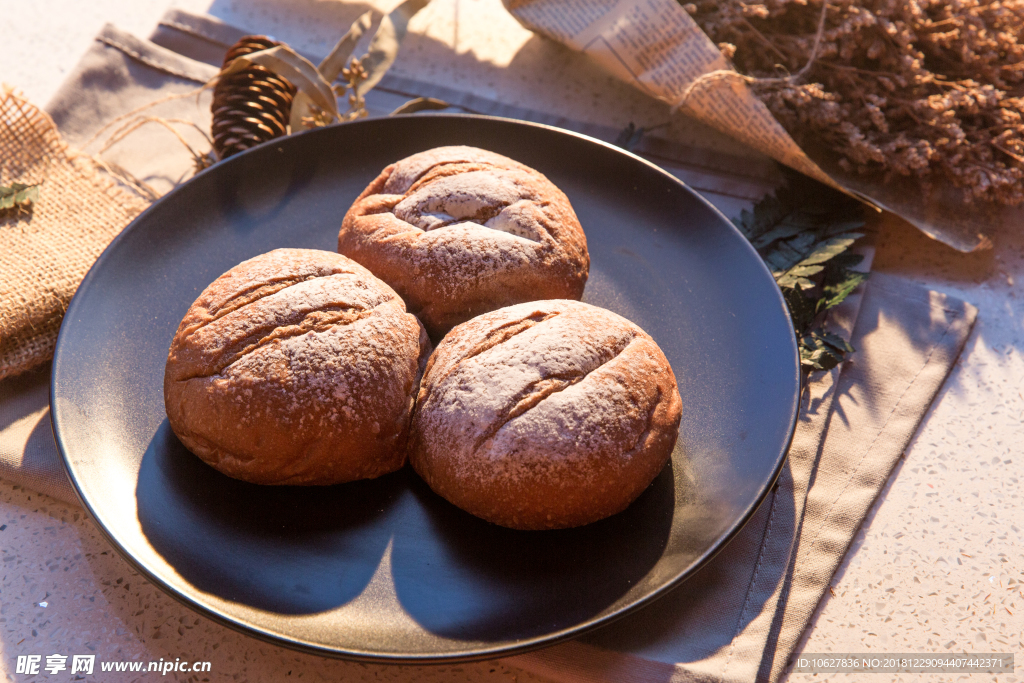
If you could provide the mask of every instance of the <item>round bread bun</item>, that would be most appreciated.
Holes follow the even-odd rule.
[[[392,289],[347,257],[319,250],[279,249],[238,264],[206,288],[185,315],[170,346],[164,380],[165,407],[171,427],[183,444],[215,469],[231,477],[258,484],[325,485],[376,477],[402,468],[414,396],[431,347],[424,328]]]
[[[409,157],[387,167],[362,193],[344,217],[338,240],[338,251],[362,264],[394,288],[436,341],[455,325],[486,312],[522,302],[544,299],[580,299],[590,270],[585,235],[566,196],[541,173],[501,155],[468,146],[435,148]]]
[[[567,299],[520,304],[483,315],[454,328],[435,349],[422,380],[413,421],[409,458],[416,471],[434,491],[461,509],[498,525],[523,530],[566,528],[587,524],[622,511],[647,488],[668,461],[677,438],[681,412],[681,401],[672,369],[656,342],[635,324],[604,309]]]

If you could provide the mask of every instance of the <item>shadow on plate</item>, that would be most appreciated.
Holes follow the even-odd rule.
[[[144,534],[166,561],[191,584],[203,591],[257,608],[284,614],[308,614],[333,609],[359,596],[380,564],[390,538],[389,514],[407,487],[401,472],[373,480],[328,487],[257,486],[229,478],[205,464],[182,445],[164,420],[142,458],[137,488],[138,514]]]
[[[672,464],[668,465],[651,485],[625,512],[581,528],[552,531],[515,531],[487,523],[460,510],[432,492],[421,479],[410,477],[410,485],[422,511],[420,520],[396,534],[390,563],[400,606],[426,630],[445,637],[490,641],[531,638],[570,628],[595,617],[618,601],[649,572],[661,557],[668,541],[675,504]]]
[[[561,531],[523,532],[501,528],[465,513],[432,492],[409,467],[379,479],[328,487],[265,487],[234,480],[210,468],[181,444],[165,420],[151,441],[140,468],[137,492],[139,520],[152,546],[185,579],[200,590],[262,610],[295,615],[322,612],[342,606],[361,594],[375,574],[392,539],[391,572],[400,608],[432,634],[484,641],[505,641],[534,637],[572,627],[602,613],[635,586],[661,558],[670,534],[676,495],[671,463],[626,512],[584,527]]]

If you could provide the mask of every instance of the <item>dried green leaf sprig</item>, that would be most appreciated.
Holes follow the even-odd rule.
[[[744,210],[733,222],[748,239],[770,269],[785,299],[793,321],[804,371],[828,370],[837,366],[854,348],[840,336],[824,330],[825,312],[843,302],[869,275],[852,269],[864,259],[861,255],[848,253],[849,247],[864,234],[857,231],[864,227],[863,205],[850,197],[832,190],[801,175],[790,172],[787,183],[772,194],[766,195],[750,211]],[[638,127],[631,121],[618,135],[614,144],[630,151],[637,149],[648,131],[664,126]]]
[[[744,211],[733,221],[760,254],[771,271],[787,303],[799,342],[801,364],[805,371],[826,370],[836,367],[853,348],[840,336],[825,330],[825,313],[843,301],[867,278],[867,274],[852,269],[863,259],[860,255],[849,253],[848,248],[864,234],[858,231],[864,226],[863,209],[856,201],[794,174],[785,186],[758,202],[751,211]]]
[[[16,182],[9,186],[4,186],[0,185],[0,211],[5,211],[17,207],[23,209],[39,199],[39,184],[28,185]]]

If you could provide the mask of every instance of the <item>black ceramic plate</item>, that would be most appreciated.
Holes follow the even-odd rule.
[[[756,509],[780,471],[796,420],[800,376],[794,337],[782,298],[754,250],[720,213],[669,174],[615,147],[549,127],[482,117],[434,115],[371,120],[330,127],[281,140],[220,163],[155,203],[117,238],[89,272],[65,316],[53,366],[51,404],[56,440],[81,500],[113,543],[138,570],[186,604],[226,624],[281,644],[338,656],[397,661],[472,659],[522,651],[580,633],[641,606],[689,576],[723,546]],[[431,492],[408,468],[380,479],[319,489],[257,487],[221,476],[185,450],[168,427],[162,399],[162,380],[167,351],[176,326],[198,294],[217,276],[243,260],[281,246],[334,250],[341,217],[359,193],[387,164],[423,149],[450,144],[472,144],[510,156],[542,171],[568,195],[586,232],[592,263],[584,300],[610,309],[638,323],[659,343],[675,370],[684,406],[680,438],[670,465],[625,513],[584,528],[553,532],[513,532],[470,517]]]

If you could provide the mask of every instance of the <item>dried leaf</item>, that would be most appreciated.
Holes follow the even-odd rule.
[[[781,242],[768,254],[763,254],[766,263],[776,277],[785,272],[797,264],[810,252],[817,240],[817,236],[811,231],[804,231],[791,239]]]
[[[827,332],[822,329],[815,329],[800,339],[801,365],[810,370],[829,370],[837,366],[844,358],[846,353],[852,353],[855,349],[845,340],[836,334]]]
[[[316,126],[313,122],[317,120],[318,116],[322,110],[314,106],[311,99],[304,93],[300,91],[294,96],[290,115],[289,126],[292,133],[310,129]]]
[[[772,194],[766,196],[756,204],[753,211],[743,210],[739,218],[734,218],[733,222],[748,239],[752,241],[760,237],[765,233],[773,228],[788,215],[790,209],[784,205],[776,195]]]
[[[371,10],[363,14],[352,24],[347,32],[336,44],[328,56],[316,67],[324,81],[331,83],[336,79],[346,65],[358,42],[370,27],[375,13]],[[323,110],[315,105],[310,97],[300,90],[293,100],[290,118],[290,127],[293,132],[314,128],[325,118],[322,114]]]
[[[808,278],[816,275],[824,270],[824,266],[818,265],[797,265],[777,277],[776,281],[779,287],[784,288],[798,288],[802,290],[811,290],[816,284]]]
[[[863,237],[863,233],[847,233],[840,235],[831,237],[815,245],[814,250],[805,258],[801,261],[800,265],[822,264],[847,250],[858,238]]]
[[[221,77],[237,72],[252,64],[260,65],[285,78],[295,85],[299,93],[305,95],[312,104],[336,118],[338,113],[335,97],[330,85],[311,62],[296,53],[286,45],[278,46],[239,57],[234,60],[222,70]]]
[[[851,270],[863,257],[846,251],[862,234],[856,231],[864,226],[860,206],[820,187],[793,176],[786,185],[757,203],[752,211],[744,211],[733,222],[758,251],[773,274],[787,304],[799,342],[801,363],[805,370],[826,370],[836,366],[852,348],[842,337],[824,331],[824,312],[839,304],[867,278],[867,274]]]
[[[795,288],[780,288],[789,309],[795,330],[799,333],[811,329],[818,313],[814,299],[806,295],[802,290]]]
[[[342,69],[347,65],[353,51],[359,41],[372,24],[374,14],[372,10],[361,15],[351,26],[344,36],[339,40],[330,53],[317,67],[324,79],[330,82],[336,80]]]
[[[772,271],[780,287],[792,287],[797,286],[803,289],[808,289],[815,284],[806,279],[824,270],[823,264],[848,249],[856,239],[864,235],[857,233],[850,233],[833,237],[817,242],[812,242],[811,247],[805,256],[788,268]]]
[[[12,183],[11,187],[5,186],[0,186],[0,210],[5,210],[13,208],[16,206],[29,205],[38,200],[40,184],[28,185],[20,183]]]
[[[390,116],[410,114],[420,111],[431,110],[439,110],[448,108],[452,105],[442,100],[428,97],[420,97],[408,101],[391,112]]]
[[[357,87],[356,95],[361,97],[377,85],[396,60],[401,42],[407,33],[409,22],[413,16],[428,4],[430,0],[406,0],[389,14],[383,17],[366,53],[360,61],[368,76]]]
[[[824,296],[817,301],[817,309],[820,311],[828,310],[836,306],[844,300],[859,286],[868,278],[867,274],[862,272],[854,271],[846,271],[843,279],[834,284],[828,284],[823,287]]]
[[[806,214],[789,214],[779,219],[778,223],[772,228],[751,239],[752,244],[759,252],[777,241],[791,238],[813,227],[813,223]]]

